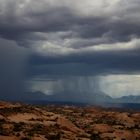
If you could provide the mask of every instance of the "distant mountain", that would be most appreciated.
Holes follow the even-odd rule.
[[[128,95],[130,96],[123,96],[119,98],[115,99],[114,98],[114,102],[121,103],[140,103],[140,96]]]
[[[112,98],[104,93],[100,91],[91,93],[86,93],[82,92],[78,94],[77,92],[64,91],[62,92],[56,93],[52,95],[47,95],[47,100],[50,101],[57,101],[61,102],[59,101],[64,102],[64,101],[67,102],[76,102],[85,103],[98,104],[102,104],[106,102],[111,102],[112,100]]]
[[[105,103],[140,103],[140,96],[128,95],[130,96],[123,96],[119,98],[112,98],[108,95],[101,91],[91,92],[81,92],[79,93],[71,91],[67,90],[69,91],[63,91],[55,93],[51,95],[47,95],[39,91],[33,92],[28,92],[22,95],[24,96],[20,98],[22,99],[20,100],[30,100],[35,101],[35,100],[55,102],[66,102],[83,103],[96,104],[103,105]]]
[[[80,93],[78,94],[73,92],[67,91],[63,92],[62,92],[51,95],[47,95],[47,100],[52,101],[57,101],[64,102],[62,101],[69,102],[75,102],[88,103],[92,104],[96,103],[94,104],[104,105],[106,103],[140,103],[140,96],[134,96],[134,95],[119,97],[121,98],[112,98],[108,95],[100,91],[91,93]]]

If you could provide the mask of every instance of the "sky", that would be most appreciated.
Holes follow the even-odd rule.
[[[0,98],[14,98],[24,96],[24,92],[29,91],[35,92],[40,91],[48,95],[53,94],[57,94],[58,91],[62,92],[67,91],[76,91],[79,100],[82,93],[85,92],[84,96],[102,91],[108,95],[115,98],[128,95],[140,95],[140,7],[140,0],[88,0],[84,1],[78,0],[41,0],[37,1],[33,0],[0,0],[0,80]]]

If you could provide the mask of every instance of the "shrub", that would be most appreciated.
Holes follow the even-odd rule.
[[[100,136],[98,135],[100,134],[93,134],[95,133],[91,134],[90,140],[101,140]]]
[[[56,133],[51,133],[53,134],[49,134],[44,137],[47,138],[49,140],[60,140],[61,136],[61,134],[59,133],[54,134]]]
[[[28,137],[23,137],[19,140],[30,140],[30,138]]]
[[[17,132],[21,131],[23,127],[22,124],[23,123],[14,123],[14,126],[13,131]]]

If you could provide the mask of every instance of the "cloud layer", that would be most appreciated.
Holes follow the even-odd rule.
[[[54,80],[63,76],[94,76],[99,75],[122,74],[138,74],[140,70],[140,0],[88,0],[84,1],[78,0],[42,0],[38,1],[30,0],[0,0],[0,45],[3,46],[3,40],[15,42],[17,49],[26,48],[33,53],[30,57],[28,70],[28,78],[45,76]],[[0,52],[3,52],[4,48],[0,47]],[[16,56],[16,60],[18,60],[19,56]],[[7,58],[9,53],[6,52]],[[10,48],[14,48],[12,44]],[[3,61],[5,64],[6,58]]]
[[[34,63],[63,63],[82,63],[81,66],[90,63],[94,65],[90,67],[96,66],[100,69],[107,71],[111,69],[114,71],[125,71],[129,71],[129,67],[134,66],[134,71],[139,71],[139,65],[136,69],[137,62],[139,58],[139,52],[140,38],[139,40],[140,32],[139,7],[140,3],[138,0],[124,1],[116,0],[112,2],[111,0],[105,0],[107,1],[99,0],[100,1],[93,0],[95,1],[88,0],[85,2],[65,0],[58,1],[42,0],[38,2],[31,0],[22,1],[8,0],[7,1],[1,0],[0,3],[0,31],[1,37],[12,40],[16,41],[20,46],[31,48],[34,53],[35,51],[34,59],[40,59]],[[127,64],[129,60],[130,64]]]

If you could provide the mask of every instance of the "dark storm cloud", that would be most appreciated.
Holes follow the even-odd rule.
[[[36,32],[53,32],[69,30],[73,24],[77,24],[77,23],[79,20],[79,18],[72,14],[70,10],[62,7],[63,8],[55,8],[51,9],[44,13],[39,14],[37,13],[27,13],[27,16],[26,14],[21,17],[16,17],[16,15],[13,15],[13,19],[6,17],[2,18],[4,19],[4,21],[1,21],[0,24],[0,30],[1,36],[3,36],[6,38],[11,38],[16,39],[28,36],[28,34]],[[14,32],[16,34],[11,34]],[[6,16],[5,14],[4,16]],[[5,18],[6,20],[5,22]],[[33,33],[32,35],[34,35]]]
[[[61,91],[68,94],[62,96],[69,98],[73,100],[76,96],[78,100],[80,95],[84,99],[86,97],[92,99],[99,88],[100,79],[98,79],[101,75],[120,74],[125,74],[140,73],[140,9],[140,0],[88,0],[84,1],[78,0],[42,0],[38,1],[30,0],[0,0],[0,98],[10,99],[15,98],[19,99],[26,96],[28,99],[28,94],[22,94],[25,90],[25,81],[33,81],[35,91],[39,90],[47,94],[47,88],[50,89],[54,93]],[[26,70],[26,80],[24,79]],[[40,80],[35,81],[36,77]],[[24,66],[28,64],[28,68]],[[30,57],[27,56],[29,52]],[[11,92],[13,96],[11,98]]]
[[[91,38],[93,39],[99,37],[105,36],[109,37],[109,39],[108,44],[111,41],[117,42],[118,41],[126,41],[130,40],[132,36],[138,37],[140,36],[140,32],[139,21],[130,21],[132,20],[136,20],[135,17],[131,16],[131,19],[128,18],[129,13],[129,9],[127,7],[128,13],[124,12],[120,13],[121,14],[111,16],[107,15],[93,16],[94,15],[84,16],[80,16],[76,14],[70,9],[71,5],[69,7],[61,6],[47,7],[47,2],[46,4],[46,10],[43,9],[38,11],[37,7],[36,6],[36,10],[37,11],[28,9],[28,8],[32,8],[31,2],[26,8],[20,11],[18,6],[21,2],[11,1],[11,2],[8,0],[7,4],[5,4],[7,9],[5,12],[2,7],[1,12],[2,14],[1,18],[0,25],[0,32],[1,36],[2,36],[9,39],[13,39],[17,41],[22,41],[22,44],[24,44],[22,40],[26,41],[27,43],[27,38],[28,34],[32,34],[34,37],[34,32],[48,32],[69,31],[76,32],[77,37],[78,37],[86,39]],[[137,12],[134,16],[139,13],[137,6],[132,8],[130,12],[134,13],[137,9]],[[134,2],[140,4],[138,3],[140,2],[136,1]],[[113,18],[116,16],[117,19]],[[94,46],[94,43],[90,41],[91,42]],[[25,42],[25,46],[27,45]],[[36,40],[36,38],[33,39]],[[118,9],[119,11],[119,6]],[[18,10],[15,9],[17,8]],[[122,13],[122,18],[121,16]]]
[[[85,17],[85,18],[74,15],[70,10],[62,8],[58,8],[60,9],[55,9],[51,10],[46,13],[42,13],[45,15],[31,15],[27,17],[27,20],[31,19],[29,23],[28,21],[22,19],[23,17],[17,19],[22,21],[22,22],[16,21],[18,20],[13,21],[9,20],[7,24],[1,23],[0,26],[0,32],[1,36],[6,38],[15,40],[21,42],[19,41],[25,40],[23,41],[28,41],[28,35],[30,40],[30,35],[31,33],[33,37],[35,32],[45,32],[50,33],[48,32],[68,31],[72,31],[71,37],[74,36],[84,39],[88,39],[84,41],[89,41],[90,44],[95,45],[93,42],[88,40],[89,39],[100,38],[104,36],[108,37],[109,38],[108,42],[104,43],[128,41],[130,40],[132,36],[134,36],[138,38],[140,35],[140,29],[139,22],[137,23],[131,23],[126,19],[119,21],[111,21],[113,20],[108,17],[106,18],[102,17],[98,18],[94,17]],[[32,40],[36,40],[38,38],[34,37],[36,38],[32,38]],[[82,46],[80,42],[79,45],[81,45]]]
[[[57,57],[47,57],[39,56],[35,55],[31,57],[30,62],[32,66],[30,70],[30,74],[31,73],[34,75],[45,75],[43,74],[52,75],[95,75],[117,73],[115,74],[124,73],[139,73],[140,71],[140,67],[139,62],[140,64],[140,58],[139,54],[140,50],[138,48],[137,50],[129,51],[125,51],[111,52],[113,51],[108,52],[88,53],[71,55],[67,56]]]
[[[7,39],[12,40],[18,43],[18,45],[26,47],[32,49],[33,54],[31,57],[30,66],[31,66],[30,70],[35,74],[37,70],[39,74],[43,73],[58,74],[63,73],[70,74],[89,74],[109,72],[121,72],[135,71],[139,71],[139,44],[134,46],[138,47],[136,48],[125,50],[112,50],[112,46],[116,43],[122,43],[122,47],[124,42],[130,42],[134,39],[139,39],[140,35],[140,22],[138,19],[140,13],[139,8],[140,3],[136,0],[126,2],[117,0],[119,1],[112,2],[108,0],[104,3],[100,0],[100,3],[103,3],[103,6],[94,5],[94,3],[99,3],[96,1],[93,2],[89,1],[85,2],[85,4],[81,5],[78,0],[73,6],[70,1],[66,1],[58,2],[54,0],[52,3],[48,0],[41,0],[41,2],[35,2],[31,0],[27,1],[19,1],[11,0],[5,1],[1,0],[0,15],[0,36]],[[87,52],[80,49],[87,48],[91,46],[98,48],[98,46],[112,44],[108,51],[107,51],[102,48],[101,51],[96,51],[92,50]],[[73,49],[78,51],[74,53],[66,49]],[[86,5],[92,5],[95,6],[91,10],[87,10],[91,8]],[[67,69],[68,65],[71,65],[72,71]],[[63,50],[59,52],[65,55],[58,55],[58,53],[61,48]],[[50,53],[48,53],[48,44],[50,45],[49,49]],[[79,6],[82,6],[85,5],[83,9]],[[51,50],[51,44],[52,46],[53,54]],[[35,66],[34,70],[31,69]],[[41,46],[45,46],[45,49]]]

